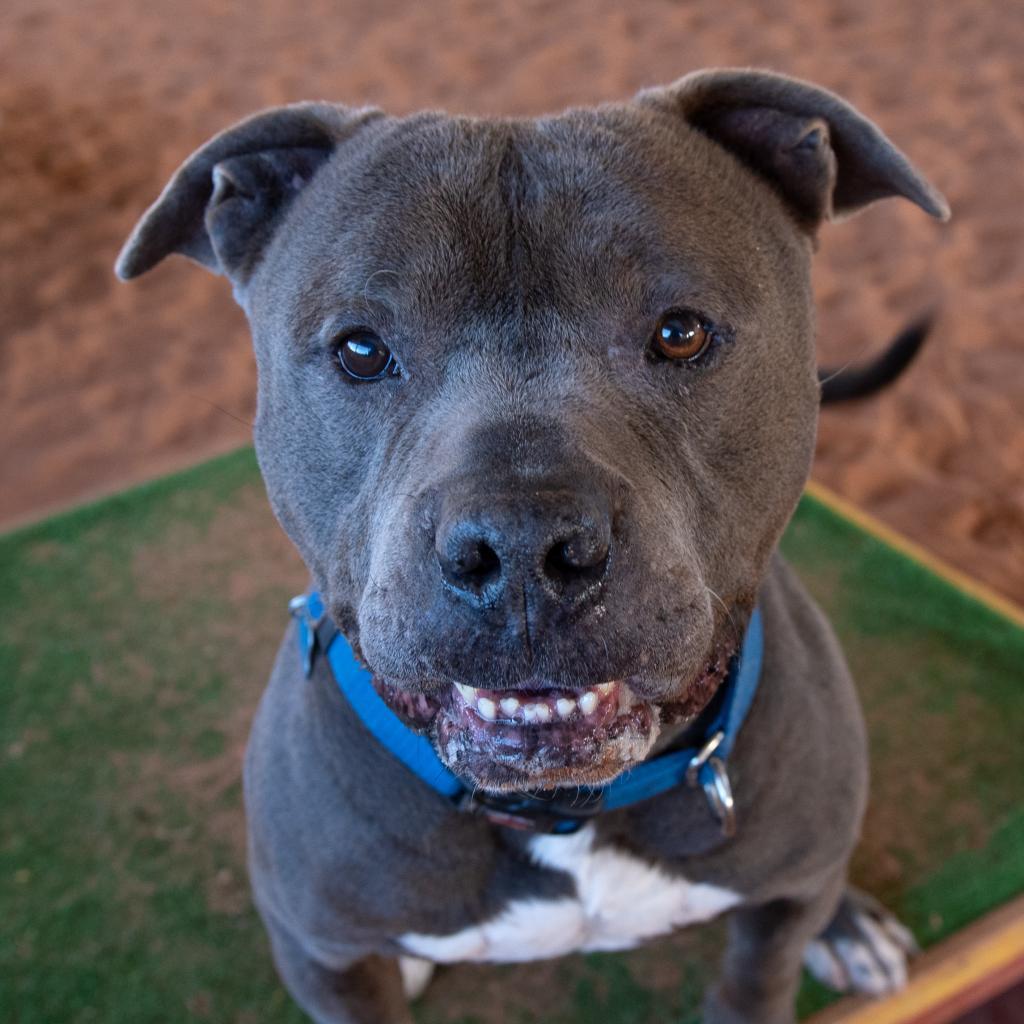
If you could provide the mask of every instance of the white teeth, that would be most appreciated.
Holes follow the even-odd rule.
[[[620,704],[630,699],[628,687],[620,687],[618,682],[613,681],[593,686],[574,699],[569,697],[559,697],[551,704],[544,702],[522,704],[520,700],[510,696],[497,700],[482,696],[481,691],[465,684],[454,684],[465,704],[474,709],[484,720],[494,722],[501,713],[504,719],[515,719],[529,723],[550,723],[556,716],[562,720],[570,720],[578,708],[583,715],[591,715],[598,707],[601,699],[619,689]]]
[[[550,721],[552,715],[551,708],[546,704],[536,704],[527,704],[524,708],[523,714],[526,722],[530,723],[535,722],[545,723]]]

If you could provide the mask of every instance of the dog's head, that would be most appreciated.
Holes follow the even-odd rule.
[[[276,514],[308,564],[332,614],[374,674],[380,692],[409,722],[430,731],[445,763],[486,790],[603,782],[647,755],[663,724],[687,720],[709,701],[741,636],[769,557],[804,485],[812,455],[818,404],[808,270],[818,223],[889,195],[904,195],[935,216],[946,216],[945,203],[877,129],[832,93],[767,72],[701,72],[625,103],[535,120],[483,120],[427,114],[398,119],[328,104],[301,104],[259,114],[213,139],[182,166],[126,244],[117,271],[129,279],[177,250],[228,276],[251,321],[259,370],[257,452]]]

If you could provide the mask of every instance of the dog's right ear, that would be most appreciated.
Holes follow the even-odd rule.
[[[299,103],[259,113],[222,132],[194,153],[176,172],[159,197],[140,220],[119,255],[114,271],[125,281],[146,272],[171,252],[181,253],[230,278],[237,289],[246,283],[287,206],[336,148],[370,121],[383,117],[376,109],[353,109],[326,103]]]

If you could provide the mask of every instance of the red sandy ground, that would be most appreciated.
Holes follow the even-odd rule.
[[[4,432],[0,521],[11,522],[242,443],[253,408],[254,372],[245,326],[225,283],[175,260],[130,287],[116,283],[110,269],[121,241],[177,164],[208,136],[258,107],[305,98],[326,98],[405,111],[429,105],[476,113],[531,114],[627,95],[699,67],[720,64],[762,65],[816,80],[842,93],[879,122],[949,197],[956,218],[939,227],[907,204],[890,202],[824,232],[816,274],[822,362],[840,363],[864,356],[923,307],[942,302],[938,332],[914,371],[880,400],[823,415],[816,476],[965,570],[1024,602],[1024,128],[1024,5],[1010,0],[813,2],[790,0],[757,3],[573,0],[546,3],[322,0],[144,4],[122,0],[7,0],[0,32],[0,282],[0,401]]]

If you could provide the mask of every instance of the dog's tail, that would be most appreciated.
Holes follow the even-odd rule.
[[[825,405],[863,398],[876,392],[894,381],[914,359],[927,337],[934,319],[934,312],[929,312],[907,326],[895,337],[881,354],[868,363],[834,368],[819,368],[818,375],[821,386],[821,403]]]

